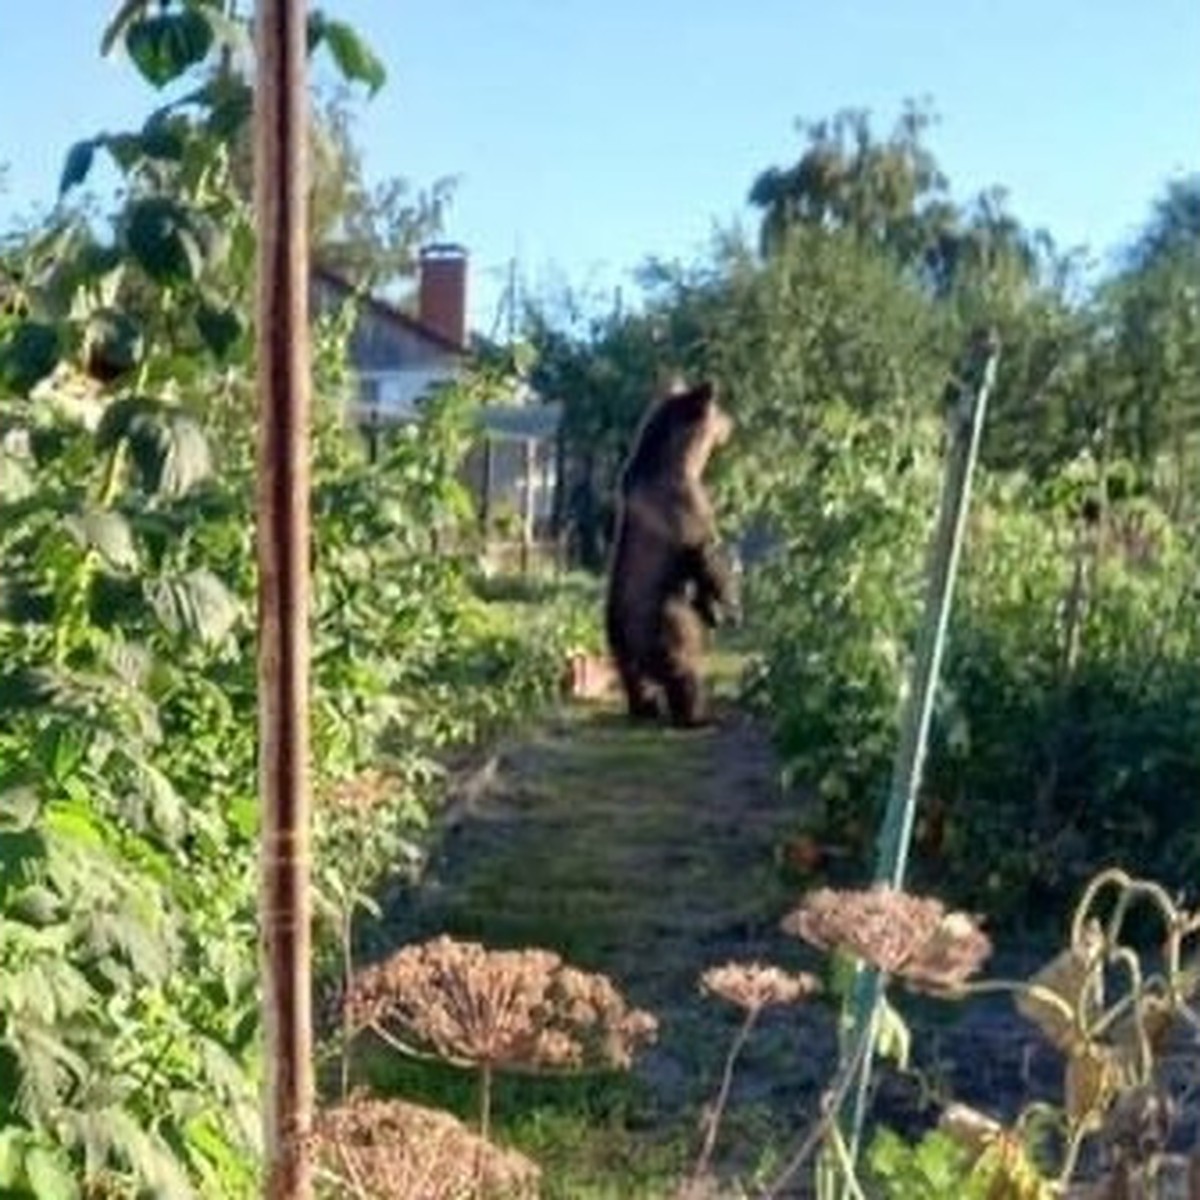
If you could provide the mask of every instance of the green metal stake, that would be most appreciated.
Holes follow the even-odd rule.
[[[951,441],[931,559],[924,617],[917,644],[912,687],[905,703],[886,810],[878,844],[875,879],[898,889],[903,886],[935,694],[945,640],[953,591],[988,398],[995,376],[1000,344],[992,330],[976,332],[968,351],[955,406],[950,415]],[[855,1082],[847,1139],[853,1161],[857,1158],[873,1064],[873,1042],[885,981],[879,971],[863,967],[857,974],[851,1001],[852,1022],[845,1044],[847,1051],[855,1046],[864,1029],[871,1028],[870,1040]]]

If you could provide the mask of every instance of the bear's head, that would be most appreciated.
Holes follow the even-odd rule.
[[[640,482],[661,477],[681,475],[692,480],[699,479],[713,450],[728,441],[733,429],[732,419],[718,402],[714,385],[706,381],[692,387],[671,392],[656,402],[645,417],[625,472],[626,482]]]

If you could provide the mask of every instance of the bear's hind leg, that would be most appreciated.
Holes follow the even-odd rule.
[[[699,728],[712,724],[706,713],[703,689],[698,674],[688,668],[676,667],[663,682],[672,722],[677,728]]]
[[[660,716],[658,699],[652,683],[646,678],[631,668],[621,667],[620,672],[621,682],[627,698],[628,714],[632,720],[654,720]]]

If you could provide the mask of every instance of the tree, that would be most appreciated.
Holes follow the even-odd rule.
[[[798,225],[828,232],[842,232],[883,250],[935,296],[946,297],[965,282],[975,283],[998,271],[1030,283],[1038,277],[1041,245],[1006,210],[1003,189],[988,189],[964,209],[951,201],[947,180],[925,140],[936,119],[928,105],[908,101],[887,139],[876,137],[867,110],[845,109],[828,119],[797,124],[808,145],[791,168],[771,167],[759,175],[750,190],[749,201],[763,212],[759,245],[766,256],[776,251],[788,229]]]
[[[830,231],[842,230],[892,251],[903,263],[919,262],[953,220],[953,211],[946,199],[946,180],[923,138],[935,119],[928,106],[909,101],[888,139],[881,141],[872,132],[869,112],[846,108],[829,119],[796,122],[798,130],[807,140],[807,148],[790,168],[771,167],[758,176],[750,190],[750,202],[763,211],[760,245],[767,254],[776,249],[787,229],[798,224]]]
[[[1094,395],[1085,382],[1094,322],[1075,298],[1079,254],[1060,251],[1047,233],[1029,230],[1008,212],[1005,192],[992,188],[964,210],[936,253],[933,294],[950,331],[949,344],[963,341],[972,329],[985,326],[996,330],[1004,347],[1003,364],[990,404],[982,457],[991,465],[1043,476],[1094,446],[1100,426]]]
[[[1143,486],[1159,485],[1167,491],[1167,505],[1174,515],[1182,518],[1188,495],[1200,423],[1200,176],[1169,184],[1154,206],[1151,217],[1126,255],[1126,268],[1101,291],[1098,301],[1103,349],[1110,361],[1104,386],[1113,452],[1133,461]]]
[[[1195,260],[1200,257],[1200,175],[1193,175],[1170,182],[1154,205],[1152,215],[1133,247],[1130,255],[1131,263],[1135,268],[1146,269],[1165,260]]]
[[[618,309],[590,321],[580,335],[555,324],[544,308],[531,308],[525,316],[526,335],[536,355],[529,382],[543,395],[564,404],[562,432],[566,462],[563,515],[572,557],[588,570],[603,568],[615,513],[614,495],[616,478],[644,409],[665,382],[655,322],[644,314],[623,313]]]
[[[359,286],[383,290],[413,276],[419,247],[440,231],[444,214],[457,182],[452,178],[437,179],[428,189],[417,190],[402,176],[389,176],[374,185],[368,184],[361,149],[355,140],[355,114],[349,89],[342,84],[326,94],[314,111],[312,135],[312,169],[311,224],[316,264],[334,270]]]

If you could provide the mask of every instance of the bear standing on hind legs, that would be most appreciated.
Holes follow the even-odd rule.
[[[719,610],[732,608],[731,580],[718,551],[711,506],[701,479],[712,451],[729,439],[733,422],[718,404],[712,385],[705,383],[671,394],[657,401],[643,420],[621,478],[616,534],[610,566],[606,610],[607,639],[634,719],[658,717],[660,692],[665,697],[671,720],[676,726],[693,727],[707,723],[698,668],[704,645],[704,625],[715,626]]]

